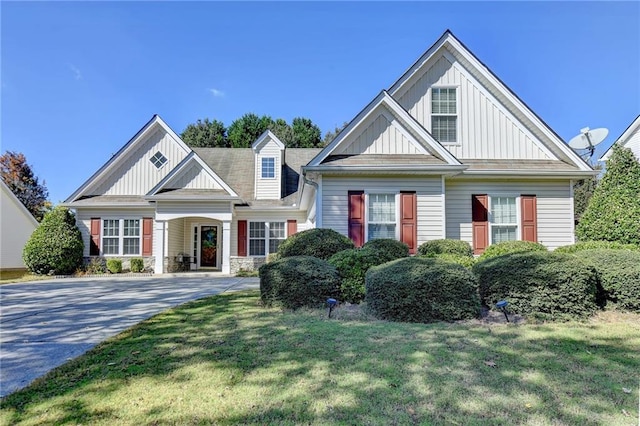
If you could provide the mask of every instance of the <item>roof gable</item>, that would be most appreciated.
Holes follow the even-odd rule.
[[[3,199],[2,204],[6,206],[6,201],[10,201],[9,205],[13,205],[15,207],[11,209],[24,217],[26,222],[33,225],[34,230],[39,224],[38,222],[31,213],[26,207],[17,197],[5,183],[4,181],[0,179],[0,186],[2,186]],[[6,220],[10,220],[10,218],[3,218]]]
[[[608,160],[611,154],[614,145],[618,144],[623,147],[633,145],[638,147],[634,153],[640,159],[640,115],[638,115],[632,123],[625,130],[622,134],[607,150],[598,161],[604,161]]]
[[[254,152],[258,152],[267,144],[271,142],[275,144],[279,149],[284,150],[286,146],[280,141],[278,137],[269,130],[264,131],[254,142],[251,147]]]

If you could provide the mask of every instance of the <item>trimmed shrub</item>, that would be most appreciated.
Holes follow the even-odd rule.
[[[470,270],[475,263],[476,261],[475,257],[446,253],[442,253],[444,254],[439,254],[433,257],[440,259],[444,261],[458,264]]]
[[[397,260],[373,267],[366,274],[366,292],[365,301],[372,314],[381,319],[394,321],[427,323],[441,320],[448,321],[478,317],[480,313],[480,301],[477,291],[476,280],[469,270],[461,266],[435,258],[411,257]]]
[[[310,256],[292,256],[262,265],[259,269],[261,299],[266,306],[277,304],[289,309],[296,309],[302,307],[308,307],[315,308],[324,306],[328,297],[337,298],[339,294],[340,278],[338,273],[334,266],[330,265],[327,261]]]
[[[465,241],[452,239],[440,239],[428,241],[420,245],[418,249],[418,256],[435,257],[440,254],[452,254],[462,256],[472,257],[473,253],[471,245]]]
[[[284,258],[294,256],[312,256],[321,259],[327,260],[334,254],[340,251],[355,248],[354,243],[347,237],[331,229],[321,228],[314,228],[297,233],[291,236],[281,243],[277,252],[280,258]]]
[[[114,274],[123,272],[122,271],[122,261],[119,259],[108,259],[107,262],[107,267],[108,271]]]
[[[86,273],[91,274],[103,274],[107,272],[105,259],[100,257],[91,257],[89,263],[85,266]]]
[[[559,247],[553,251],[559,253],[573,253],[586,250],[605,249],[621,250],[625,250],[640,251],[640,246],[632,244],[625,244],[617,242],[607,241],[583,241],[570,245]]]
[[[132,258],[130,262],[130,268],[132,272],[142,272],[144,268],[144,263],[142,258]]]
[[[595,250],[586,250],[579,253],[579,257],[595,267],[598,273],[599,283],[603,289],[606,302],[616,308],[640,313],[640,251],[633,251],[606,249],[599,249]]]
[[[595,269],[573,255],[541,251],[534,251],[508,254],[479,261],[473,266],[473,272],[477,277],[480,287],[480,295],[484,303],[492,308],[500,300],[507,300],[510,311],[527,317],[544,320],[560,320],[583,319],[593,314],[597,308],[596,300],[598,277]]]
[[[28,269],[35,274],[71,274],[83,265],[83,252],[84,246],[81,234],[77,226],[74,214],[67,207],[58,207],[47,213],[42,221],[30,237],[23,250],[23,259]]]
[[[543,245],[539,243],[527,241],[507,241],[490,245],[485,250],[479,258],[481,260],[512,253],[539,251],[547,251],[547,248]]]
[[[375,239],[369,241],[363,245],[362,249],[370,249],[376,252],[383,260],[379,261],[377,264],[385,263],[385,262],[409,256],[409,249],[408,245],[400,241],[393,239]]]

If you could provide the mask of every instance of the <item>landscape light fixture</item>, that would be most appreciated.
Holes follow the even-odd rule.
[[[331,318],[331,313],[337,304],[337,300],[333,298],[329,298],[328,300],[327,298],[328,310],[328,317]]]
[[[506,307],[508,304],[509,303],[505,300],[501,300],[497,302],[496,305],[503,313],[505,317],[507,322],[510,322],[508,316],[507,317]]]

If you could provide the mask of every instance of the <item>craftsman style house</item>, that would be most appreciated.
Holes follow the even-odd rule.
[[[76,211],[85,242],[85,256],[142,257],[158,274],[174,269],[176,265],[187,265],[189,269],[217,269],[226,274],[261,264],[289,234],[315,227],[331,228],[353,239],[358,246],[373,238],[394,238],[407,243],[412,253],[425,241],[444,238],[467,240],[478,255],[491,243],[517,239],[538,241],[551,249],[574,242],[572,180],[592,176],[595,172],[448,30],[389,88],[380,92],[325,149],[287,149],[269,130],[248,148],[188,148],[159,116],[154,116],[126,145],[64,202]]]

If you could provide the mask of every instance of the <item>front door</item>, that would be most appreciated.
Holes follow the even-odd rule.
[[[200,226],[200,267],[217,267],[217,226]]]

